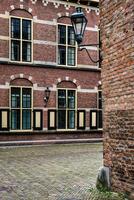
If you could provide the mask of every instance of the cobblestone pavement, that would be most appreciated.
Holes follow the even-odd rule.
[[[21,147],[0,148],[0,200],[80,200],[84,198],[88,192],[90,187],[95,184],[96,178],[97,173],[100,166],[102,166],[102,144],[74,144],[58,145],[52,145]]]

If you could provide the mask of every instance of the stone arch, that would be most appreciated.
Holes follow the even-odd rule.
[[[65,12],[67,13],[57,13],[57,23],[70,24],[71,26],[71,21],[69,16],[69,12]]]
[[[78,88],[80,87],[79,81],[78,81],[75,79],[73,79],[69,77],[64,77],[66,78],[59,78],[56,80],[56,84],[54,85],[58,85],[62,82],[69,82],[75,85],[77,89]]]
[[[28,18],[32,19],[33,17],[32,13],[32,9],[30,7],[27,11],[27,8],[24,8],[23,4],[22,6],[21,4],[19,9],[18,7],[10,10],[9,14],[15,16],[21,17]]]
[[[15,74],[10,76],[8,80],[8,81],[9,84],[14,83],[12,82],[16,79],[24,79],[32,83],[30,84],[32,85],[37,84],[32,76],[23,74],[22,73],[20,74]],[[7,82],[6,81],[6,83],[7,83]]]
[[[10,85],[15,86],[33,86],[32,82],[25,78],[15,78],[15,79],[10,81]]]
[[[67,81],[66,80],[62,81],[57,84],[57,88],[72,88],[76,89],[77,88],[76,84],[71,81]]]

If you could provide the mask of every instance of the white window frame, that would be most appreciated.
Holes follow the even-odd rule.
[[[16,16],[12,16],[12,14],[9,18],[9,58],[10,62],[19,63],[29,64],[30,62],[30,64],[33,63],[33,20],[29,18],[20,17]],[[20,39],[15,39],[11,37],[11,19],[13,18],[20,19],[20,28],[21,26],[20,31]],[[31,43],[31,61],[27,61],[26,63],[26,61],[22,61],[22,41],[28,41],[26,42],[30,41]],[[20,61],[12,60],[11,57],[11,51],[12,53],[11,48],[11,41],[14,40],[20,41]],[[31,40],[26,40],[22,39],[22,20],[27,20],[31,21]]]
[[[13,109],[11,106],[11,88],[20,88],[20,108],[19,107],[18,109],[21,109],[20,110],[20,129],[12,129],[10,128],[10,132],[15,132],[13,131],[18,132],[29,132],[33,131],[33,87],[27,86],[12,86],[10,87],[9,98],[9,104],[10,108],[9,106],[10,112],[10,126],[11,128],[11,110]],[[28,109],[31,110],[31,129],[22,129],[22,110],[25,108],[22,108],[22,91],[23,87],[24,89],[26,88],[31,89],[31,108]],[[18,110],[17,109],[17,108],[15,108],[14,109],[14,110]]]
[[[70,67],[70,68],[78,66],[77,65],[77,43],[75,40],[75,45],[68,45],[68,27],[73,27],[69,24],[59,23],[57,25],[57,35],[56,33],[57,37],[57,50],[56,49],[57,53],[56,52],[57,57],[56,55],[57,60],[56,61],[58,66],[66,67]],[[58,61],[58,52],[59,48],[58,47],[60,45],[66,47],[66,65],[59,64]],[[59,44],[58,31],[58,26],[61,25],[66,26],[66,44]],[[75,65],[68,65],[67,62],[68,57],[67,59],[68,55],[68,47],[74,47],[75,49]]]
[[[57,98],[56,102],[57,106],[56,104],[57,110],[57,123],[56,121],[57,125],[57,130],[62,131],[73,131],[77,130],[77,90],[73,88],[57,88],[57,95],[55,96],[57,96],[56,100]],[[67,94],[68,90],[72,90],[75,91],[75,107],[76,108],[72,109],[65,108],[66,114],[66,128],[64,129],[58,129],[58,110],[63,110],[61,109],[63,108],[59,109],[58,106],[58,90],[65,90],[66,92],[66,97],[67,103],[68,105],[68,101]],[[75,112],[75,128],[73,129],[69,129],[67,128],[68,124],[68,110],[74,110]]]

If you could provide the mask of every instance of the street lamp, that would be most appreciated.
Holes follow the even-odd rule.
[[[74,29],[75,40],[76,40],[79,45],[81,42],[82,42],[85,30],[87,24],[87,20],[83,12],[82,13],[82,9],[81,7],[77,7],[76,10],[76,12],[71,15],[71,22]]]
[[[89,58],[92,62],[96,63],[100,62],[101,58],[100,53],[100,43],[98,44],[88,44],[80,45],[81,41],[82,42],[84,35],[84,34],[86,27],[88,21],[86,17],[82,11],[82,8],[81,7],[77,7],[76,10],[76,12],[72,14],[70,18],[71,20],[72,25],[74,30],[75,40],[77,41],[78,45],[80,51],[85,50],[87,53]],[[99,48],[99,58],[98,60],[94,60],[91,56],[89,52],[86,47],[88,47],[89,46],[98,46]]]
[[[46,106],[48,102],[50,96],[50,92],[51,92],[48,86],[45,90],[45,98],[44,96],[45,106]]]

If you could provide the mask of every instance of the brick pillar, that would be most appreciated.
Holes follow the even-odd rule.
[[[129,192],[134,191],[134,0],[100,0],[100,20],[101,22],[100,27],[101,31],[102,51],[103,56],[102,67],[102,83],[104,103],[104,166],[111,168],[111,185],[113,190],[116,191]]]

